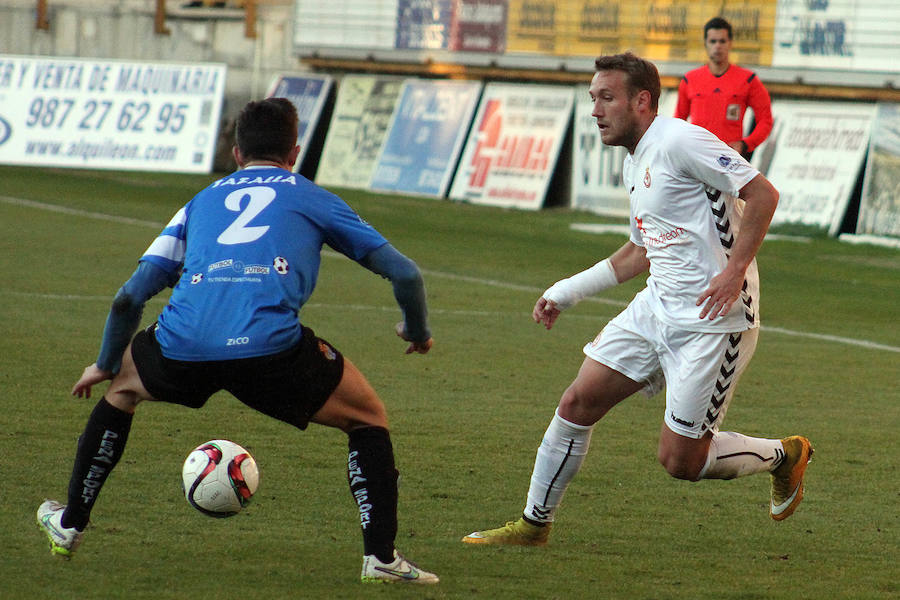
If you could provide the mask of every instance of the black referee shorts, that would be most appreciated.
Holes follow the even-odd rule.
[[[330,343],[315,336],[313,330],[303,326],[302,338],[295,346],[279,353],[256,357],[218,361],[180,361],[164,357],[154,335],[155,325],[138,333],[132,341],[131,352],[140,378],[147,391],[157,400],[197,408],[202,407],[212,394],[224,389],[246,405],[262,413],[305,430],[311,417],[321,408],[340,382],[343,372],[343,356]]]

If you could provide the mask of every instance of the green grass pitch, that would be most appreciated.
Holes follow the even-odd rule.
[[[794,516],[780,524],[767,517],[768,477],[688,483],[669,478],[655,460],[663,398],[634,397],[613,410],[595,429],[591,453],[565,499],[549,546],[541,549],[467,547],[459,538],[474,529],[497,526],[521,513],[536,448],[560,395],[582,362],[581,348],[643,283],[631,282],[566,312],[550,333],[529,320],[536,295],[556,280],[591,265],[624,242],[622,236],[572,232],[570,223],[600,221],[593,215],[557,209],[534,213],[346,191],[343,197],[425,271],[435,345],[428,356],[406,356],[392,329],[399,316],[388,283],[333,253],[324,258],[319,285],[300,318],[359,365],[388,405],[401,482],[399,549],[443,579],[437,587],[413,589],[359,584],[361,546],[355,506],[345,483],[346,443],[342,433],[313,426],[303,433],[254,413],[223,393],[199,411],[150,403],[138,408],[127,452],[98,500],[84,544],[71,562],[52,557],[33,515],[43,497],[63,499],[78,434],[95,401],[74,400],[68,392],[84,367],[94,360],[111,297],[133,270],[137,259],[172,214],[213,177],[3,167],[0,171],[0,468],[2,478],[0,599],[22,599],[405,598],[574,599],[886,599],[900,596],[897,432],[900,418],[900,258],[898,250],[848,245],[819,236],[800,241],[767,241],[760,252],[763,330],[755,357],[738,390],[723,427],[761,436],[808,435],[817,451],[808,473],[806,498]],[[250,448],[261,468],[261,486],[251,507],[232,519],[210,520],[189,507],[180,492],[180,464],[195,445],[220,436]],[[145,322],[151,322],[163,304],[158,298],[145,309]]]

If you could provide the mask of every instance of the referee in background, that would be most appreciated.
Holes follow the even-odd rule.
[[[731,24],[721,17],[714,17],[704,25],[704,43],[708,58],[707,64],[685,74],[680,82],[675,117],[687,120],[708,130],[749,160],[753,150],[767,138],[773,127],[770,96],[755,72],[730,63],[729,58],[733,37]],[[744,115],[748,107],[752,109],[755,123],[751,132],[745,136],[743,130]]]

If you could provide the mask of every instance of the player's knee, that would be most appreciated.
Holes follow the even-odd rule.
[[[385,406],[378,398],[376,401],[371,403],[367,406],[360,423],[361,426],[369,426],[387,428],[388,426],[387,414]]]
[[[677,479],[689,481],[698,481],[700,478],[700,474],[704,465],[702,464],[697,464],[693,461],[686,460],[682,457],[669,454],[658,453],[658,460],[669,475]]]
[[[320,410],[314,414],[311,420],[319,424],[336,428],[348,433],[356,429],[374,427],[388,428],[387,412],[384,405],[375,394],[362,398],[358,397],[350,399],[340,396],[332,396]]]
[[[135,392],[116,391],[111,388],[104,396],[107,402],[114,407],[119,410],[130,414],[134,414],[137,406],[142,400]]]
[[[594,400],[590,395],[583,392],[578,386],[577,382],[573,382],[563,393],[560,399],[558,409],[559,414],[571,421],[581,424],[592,424],[599,420],[604,415],[606,411],[603,406]]]
[[[582,405],[583,403],[573,389],[571,385],[563,392],[559,402],[559,407],[562,412],[571,412]]]

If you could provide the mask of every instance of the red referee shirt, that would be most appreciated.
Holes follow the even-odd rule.
[[[690,115],[690,122],[707,129],[726,143],[741,140],[746,144],[748,153],[764,141],[771,131],[773,124],[769,94],[754,72],[732,64],[722,75],[715,77],[705,65],[685,74],[679,85],[677,106],[675,116],[686,120]],[[749,135],[743,137],[743,119],[747,106],[753,109],[756,125]]]

